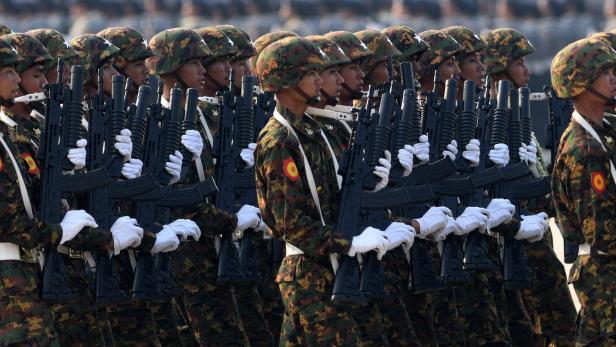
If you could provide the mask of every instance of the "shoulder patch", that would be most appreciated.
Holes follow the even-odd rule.
[[[4,172],[5,166],[3,158],[0,155],[0,172]]]
[[[603,172],[599,171],[593,171],[591,175],[591,181],[593,190],[598,193],[601,193],[605,192],[606,188],[606,178]]]
[[[283,163],[283,168],[285,176],[290,179],[290,180],[295,182],[299,178],[299,174],[298,169],[293,159],[291,158],[287,158]]]
[[[26,153],[22,154],[22,157],[26,162],[28,166],[28,173],[34,175],[38,174],[39,170],[37,165],[35,161],[30,153]]]

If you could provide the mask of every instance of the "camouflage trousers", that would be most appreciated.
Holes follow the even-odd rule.
[[[548,231],[542,241],[531,243],[527,248],[529,264],[535,271],[535,282],[533,288],[522,290],[522,296],[523,300],[534,326],[534,331],[538,338],[558,342],[560,346],[572,346],[575,334],[575,328],[576,310],[568,288],[565,270],[551,247],[551,236]]]
[[[235,287],[235,293],[238,304],[239,311],[244,329],[251,346],[259,347],[264,346],[271,347],[274,343],[274,337],[269,328],[263,314],[263,309],[264,303],[256,287],[249,285],[239,285]]]
[[[254,245],[259,255],[259,268],[263,278],[258,282],[256,287],[262,302],[261,312],[274,339],[274,345],[278,345],[284,312],[284,307],[278,285],[275,280],[281,260],[274,260],[272,256],[272,240],[259,239]],[[240,308],[244,302],[240,302]],[[284,246],[281,251],[284,253]],[[279,261],[275,265],[274,261]]]
[[[331,302],[331,296],[335,277],[328,260],[318,263],[302,255],[286,256],[281,265],[277,278],[285,307],[285,311],[279,346],[354,346],[361,345],[359,332],[356,324],[348,312],[348,307]]]
[[[576,346],[616,346],[616,294],[616,257],[596,255],[590,256],[579,256],[571,270],[570,279],[573,284],[581,305],[577,319]]]
[[[357,327],[362,345],[365,347],[375,347],[388,345],[388,340],[385,334],[381,312],[379,307],[374,301],[361,304],[349,305],[349,311]]]
[[[18,261],[0,261],[0,346],[19,346],[23,345],[44,346],[60,346],[53,325],[49,308],[46,303],[40,300],[38,284],[39,273],[38,264],[31,264]]]
[[[111,328],[114,336],[115,346],[162,346],[157,336],[153,316],[148,304],[140,302],[132,302],[126,305],[111,306],[107,308],[108,316]]]

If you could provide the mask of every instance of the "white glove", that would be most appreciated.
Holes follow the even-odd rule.
[[[163,227],[168,228],[172,230],[184,241],[191,237],[193,240],[198,241],[201,235],[201,231],[197,224],[191,220],[185,219],[178,219]]]
[[[412,245],[414,240],[415,233],[412,227],[404,223],[396,222],[392,222],[387,228],[384,232],[386,237],[388,241],[387,252],[399,246],[403,243],[406,243],[406,247],[410,247],[409,244]]]
[[[520,147],[519,148],[519,156],[521,161],[525,161],[528,162],[528,156],[527,145],[523,143],[522,143]],[[530,165],[530,162],[529,163]]]
[[[489,151],[488,157],[496,166],[503,167],[508,165],[510,157],[509,156],[509,150],[507,144],[498,143],[500,144],[495,144],[493,149]]]
[[[520,226],[520,228],[514,237],[515,239],[520,240],[527,240],[530,242],[535,242],[541,240],[544,234],[549,227],[548,219],[548,215],[543,212],[535,215],[527,216],[521,216],[522,220]]]
[[[177,249],[180,243],[180,241],[175,231],[167,225],[163,227],[163,229],[156,234],[156,240],[150,252],[154,254],[161,252],[168,252],[173,251]]]
[[[464,158],[470,162],[469,165],[471,167],[477,166],[479,164],[480,158],[480,143],[478,139],[471,139],[469,143],[465,146],[465,151],[463,151],[462,156]]]
[[[359,253],[365,253],[374,250],[378,251],[377,258],[380,260],[387,250],[388,245],[388,241],[385,237],[384,231],[371,227],[367,227],[361,234],[353,237],[352,241],[351,246],[347,254],[352,257]]]
[[[70,148],[68,151],[67,157],[74,166],[74,170],[79,170],[84,168],[86,164],[86,151],[85,147],[87,146],[87,139],[81,139],[76,142],[76,148]]]
[[[203,145],[203,140],[200,134],[197,130],[187,130],[186,133],[181,136],[181,143],[187,150],[193,154],[193,161],[199,159],[201,155],[203,149],[204,143]]]
[[[62,235],[61,239],[60,244],[64,244],[64,243],[73,239],[84,227],[88,227],[97,228],[98,225],[93,217],[84,210],[71,210],[66,212],[60,224],[62,231]]]
[[[489,222],[490,218],[490,214],[488,210],[483,208],[477,207],[467,207],[461,215],[456,218],[456,223],[461,233],[457,235],[465,235],[478,228],[480,232],[485,231]]]
[[[529,165],[534,166],[537,164],[537,146],[534,140],[534,138],[529,145],[525,145],[527,152],[527,158]]]
[[[240,232],[245,230],[249,228],[257,228],[261,220],[259,215],[260,211],[259,208],[249,205],[243,205],[240,210],[236,214],[238,220],[236,230]]]
[[[125,161],[128,161],[131,157],[133,144],[132,143],[130,130],[126,129],[121,129],[120,134],[115,137],[116,142],[114,145],[115,149],[124,157]]]
[[[250,168],[254,166],[254,150],[256,147],[256,143],[250,143],[247,148],[242,149],[240,153],[240,156],[242,159],[246,164],[248,168]]]
[[[430,145],[429,140],[427,135],[421,135],[419,139],[419,142],[414,145],[413,144],[414,153],[415,157],[421,162],[417,165],[425,164],[429,159],[429,153]]]
[[[180,180],[180,176],[181,172],[183,156],[182,156],[181,152],[176,150],[174,154],[169,154],[169,160],[165,164],[165,169],[172,177],[169,182],[169,185],[175,184]]]
[[[450,158],[450,160],[454,161],[458,153],[457,144],[456,140],[452,140],[450,144],[447,145],[445,150],[442,153],[442,155]]]
[[[436,242],[445,240],[449,234],[453,234],[460,235],[461,233],[457,224],[454,218],[450,216],[446,216],[447,221],[444,227],[431,234],[428,238]]]
[[[143,163],[141,160],[132,158],[128,161],[124,163],[121,172],[123,176],[127,179],[133,179],[138,177],[141,176],[142,171]]]
[[[114,254],[117,255],[122,250],[129,247],[136,247],[140,245],[143,234],[143,229],[138,225],[137,220],[128,216],[124,216],[117,219],[111,227],[111,231],[114,241]]]
[[[447,217],[452,217],[452,212],[448,208],[441,206],[437,207],[432,207],[420,218],[416,219],[420,227],[419,235],[424,238],[437,231],[442,229],[446,226],[448,221]]]
[[[489,226],[490,229],[498,226],[504,223],[508,223],[512,218],[515,212],[515,206],[507,199],[492,199],[490,203],[487,207],[489,214],[490,219]]]
[[[391,153],[386,149],[384,153],[386,158],[380,158],[378,161],[380,165],[376,166],[372,173],[380,178],[372,192],[376,192],[381,190],[387,186],[389,182],[389,174],[391,167]]]
[[[399,149],[398,154],[398,160],[400,164],[404,169],[403,176],[404,177],[408,176],[412,172],[413,164],[413,157],[414,153],[413,146],[409,145],[405,145],[404,148]]]

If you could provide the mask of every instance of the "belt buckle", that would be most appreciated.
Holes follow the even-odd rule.
[[[80,251],[74,250],[70,248],[67,248],[68,252],[68,256],[73,259],[82,259],[82,252]]]

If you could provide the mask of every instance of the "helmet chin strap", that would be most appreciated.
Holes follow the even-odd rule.
[[[343,83],[342,86],[350,95],[352,100],[358,100],[362,98],[363,97],[363,93],[360,91],[354,90],[349,87],[346,83]]]
[[[588,87],[587,90],[587,91],[604,100],[607,104],[607,106],[613,107],[616,106],[616,99],[614,98],[610,98],[601,93],[592,87]]]
[[[321,89],[320,92],[325,98],[326,100],[326,104],[330,106],[335,106],[339,103],[339,99],[338,97],[329,95],[324,89]]]
[[[315,106],[320,103],[320,94],[316,96],[310,96],[302,90],[299,86],[295,86],[294,89],[297,93],[305,99],[306,104],[311,106]]]
[[[210,75],[207,71],[207,68],[205,74],[209,81],[213,82],[214,86],[215,86],[217,91],[223,91],[227,89],[227,86],[225,86],[221,84]]]

